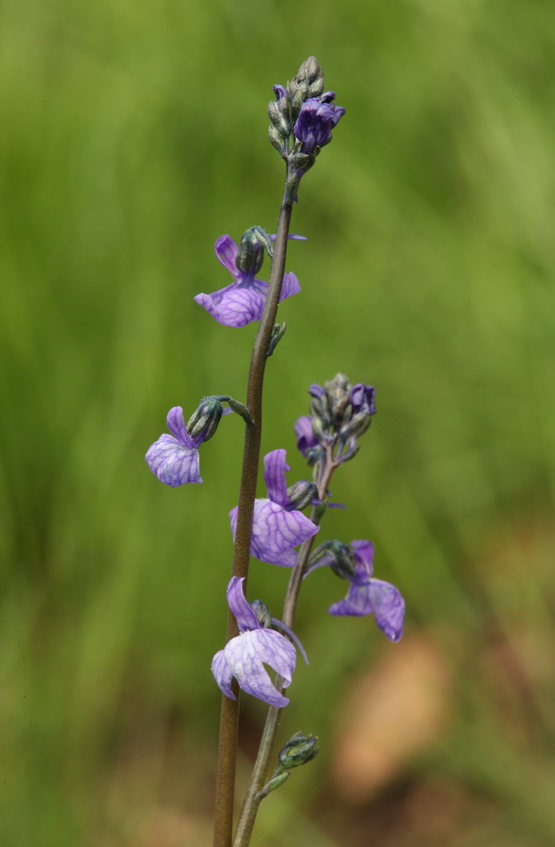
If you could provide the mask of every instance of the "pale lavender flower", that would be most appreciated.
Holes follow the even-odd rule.
[[[162,434],[158,440],[152,444],[146,454],[145,458],[151,470],[161,482],[173,487],[177,487],[186,483],[203,483],[199,473],[199,458],[198,447],[210,432],[209,427],[194,437],[190,436],[185,425],[182,406],[171,408],[167,416],[167,423],[172,435]],[[231,409],[226,408],[220,414],[224,416],[231,413]]]
[[[374,613],[377,625],[392,642],[400,641],[403,631],[403,622],[405,610],[405,601],[396,587],[387,582],[372,578],[374,545],[368,540],[353,540],[351,544],[351,555],[355,564],[354,575],[345,574],[352,582],[345,599],[329,607],[329,613],[336,616],[364,616]]]
[[[229,235],[222,235],[215,243],[216,256],[221,263],[231,274],[234,280],[230,285],[210,294],[200,293],[193,299],[202,306],[223,326],[241,327],[261,319],[269,283],[256,279],[254,270],[245,272],[237,268],[235,261],[239,247]],[[300,285],[295,273],[285,273],[283,280],[280,302],[300,291]],[[303,236],[289,235],[290,239],[305,240]],[[271,240],[275,240],[275,235],[271,235]]]
[[[285,460],[286,449],[277,449],[264,456],[264,477],[268,492],[268,498],[255,499],[250,553],[262,561],[286,567],[295,567],[297,560],[297,553],[293,549],[318,532],[319,528],[307,517],[295,509],[288,498],[285,471],[290,469]],[[238,506],[230,511],[231,530],[235,539]]]
[[[320,98],[309,98],[303,104],[294,127],[294,136],[302,142],[301,152],[305,154],[312,154],[317,146],[322,146],[330,141],[331,132],[345,112],[343,107],[331,105],[336,93],[331,91],[322,94]]]
[[[271,705],[281,708],[289,703],[289,699],[283,696],[273,685],[264,664],[268,664],[284,679],[283,688],[289,687],[296,662],[296,652],[294,647],[284,636],[272,629],[264,627],[253,608],[245,598],[242,585],[245,579],[234,576],[229,582],[226,594],[229,606],[236,618],[240,635],[230,640],[224,649],[216,654],[212,662],[212,672],[219,687],[226,696],[236,700],[231,688],[232,677],[235,677],[241,689]]]

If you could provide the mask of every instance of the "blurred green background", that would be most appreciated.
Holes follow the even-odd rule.
[[[155,481],[142,456],[165,428],[165,414],[177,403],[190,415],[204,394],[225,392],[244,399],[255,324],[241,330],[220,327],[192,298],[230,282],[212,249],[223,232],[237,239],[253,223],[275,231],[283,180],[282,162],[267,140],[266,103],[309,54],[316,54],[346,114],[313,170],[303,179],[292,227],[309,241],[290,245],[287,269],[296,271],[303,292],[280,307],[289,332],[267,367],[263,450],[287,448],[291,482],[307,474],[291,426],[308,408],[307,387],[339,372],[376,386],[378,413],[357,459],[336,476],[331,490],[349,511],[329,513],[319,538],[370,538],[376,543],[376,576],[397,583],[407,601],[406,634],[399,645],[390,645],[371,619],[333,619],[325,610],[347,590],[330,572],[316,571],[301,596],[297,627],[312,662],[298,667],[279,740],[299,729],[320,735],[322,754],[263,804],[253,845],[276,847],[550,846],[555,841],[555,589],[552,516],[555,464],[554,390],[555,14],[548,0],[392,0],[386,3],[345,2],[114,0],[85,4],[69,0],[3,0],[0,15],[0,137],[1,389],[0,842],[7,847],[180,847],[209,844],[220,697],[209,670],[212,656],[223,644],[231,551],[228,512],[237,502],[243,433],[240,419],[229,418],[201,452],[202,485],[171,490]],[[279,615],[288,572],[253,560],[248,591]],[[244,697],[239,784],[244,785],[264,714],[262,704]]]

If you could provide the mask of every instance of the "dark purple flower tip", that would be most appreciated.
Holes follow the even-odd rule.
[[[334,91],[327,91],[322,94],[319,99],[321,103],[326,103],[330,104],[335,100],[335,96],[336,96]]]
[[[301,153],[312,154],[317,146],[322,146],[330,140],[332,130],[345,112],[344,107],[334,106],[327,102],[322,102],[317,98],[310,98],[303,103],[294,128],[295,137],[302,142]]]
[[[279,707],[286,706],[290,702],[273,685],[263,664],[267,664],[284,678],[283,687],[287,688],[291,681],[296,662],[296,648],[281,634],[271,629],[265,629],[259,622],[256,614],[244,596],[242,586],[244,579],[233,576],[228,586],[227,593],[229,607],[237,619],[241,634],[229,641],[225,648],[215,655],[212,664],[212,671],[218,685],[224,694],[232,699],[236,699],[231,688],[231,680],[235,677],[241,689],[270,704]]]
[[[288,95],[286,90],[283,85],[277,84],[273,86],[273,90],[276,97],[278,104],[283,97],[288,101]]]
[[[312,424],[312,420],[311,416],[307,415],[299,417],[295,423],[294,428],[295,434],[297,438],[297,447],[302,454],[306,457],[308,450],[318,445],[318,441],[313,431]]]
[[[325,389],[321,385],[317,384],[311,384],[307,392],[313,397],[318,398],[323,398],[326,394]]]
[[[238,251],[238,246],[229,235],[225,235],[216,240],[215,249],[218,260],[231,274],[234,280],[230,285],[210,294],[200,293],[194,297],[195,301],[204,308],[222,325],[238,328],[261,319],[269,283],[255,278],[254,273],[245,273],[237,268],[235,262]],[[294,273],[284,274],[280,302],[301,291],[300,285]],[[293,236],[297,239],[302,239],[302,236]]]
[[[353,412],[356,414],[362,411],[367,414],[372,415],[376,413],[375,400],[375,390],[373,386],[360,383],[351,388],[350,401],[353,408]]]
[[[157,441],[153,443],[147,452],[145,458],[151,470],[162,483],[175,487],[188,483],[203,483],[199,473],[199,460],[198,447],[203,439],[202,434],[194,438],[189,435],[185,425],[182,407],[178,406],[171,409],[167,417],[167,423],[172,435],[163,434]]]

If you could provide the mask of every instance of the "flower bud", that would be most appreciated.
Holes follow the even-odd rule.
[[[290,122],[287,107],[287,113],[285,116],[275,101],[270,101],[268,107],[268,113],[271,123],[282,138],[288,138],[291,133],[291,124]]]
[[[316,58],[312,56],[302,64],[297,75],[288,85],[288,91],[291,107],[291,115],[293,122],[297,118],[303,104],[308,98],[320,96],[324,89],[324,79],[323,72]]]
[[[329,403],[331,414],[336,425],[340,425],[343,421],[345,417],[350,417],[351,412],[350,401],[350,396],[352,388],[347,377],[344,374],[338,373],[333,380],[325,382],[325,388]]]
[[[244,232],[238,250],[235,262],[238,269],[246,273],[257,273],[262,266],[264,255],[262,248],[263,246],[271,257],[273,252],[272,242],[266,232],[260,226],[253,226]]]
[[[272,618],[268,608],[261,600],[255,600],[249,604],[254,611],[260,624],[265,628],[269,628],[271,626]]]
[[[221,402],[212,397],[205,397],[201,402],[198,407],[189,420],[187,425],[187,429],[191,437],[195,437],[203,433],[203,441],[209,440],[215,433],[217,429],[222,415],[223,409]]]
[[[352,417],[350,421],[342,426],[340,430],[340,436],[343,441],[348,441],[352,438],[359,438],[365,433],[370,426],[372,420],[371,415],[363,412],[359,412]]]
[[[335,574],[341,578],[347,578],[355,576],[355,568],[348,545],[336,539],[319,544],[309,558],[306,571],[308,572],[313,569],[321,560],[327,559],[320,564],[329,566]]]
[[[305,764],[314,758],[319,751],[318,738],[311,734],[305,737],[300,731],[291,737],[286,743],[278,755],[279,766],[284,770],[288,770]]]
[[[318,497],[318,489],[314,483],[306,480],[302,480],[297,482],[286,490],[290,506],[294,506],[294,510],[302,510],[312,502],[312,500]]]

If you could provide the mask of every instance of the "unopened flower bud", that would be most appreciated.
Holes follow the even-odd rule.
[[[294,510],[302,510],[311,503],[313,499],[317,498],[318,494],[318,489],[314,483],[306,480],[302,480],[297,482],[286,490],[290,506],[294,506]]]
[[[280,752],[278,756],[279,764],[283,770],[288,770],[305,764],[314,758],[319,751],[318,738],[313,735],[305,736],[299,731],[289,739]]]
[[[367,430],[370,427],[372,419],[370,415],[363,412],[359,412],[352,417],[350,421],[340,428],[340,438],[346,442],[353,438],[360,438]]]
[[[212,397],[205,397],[201,402],[198,407],[189,420],[187,425],[187,429],[191,437],[195,437],[203,433],[203,441],[209,440],[215,433],[217,429],[222,415],[223,409],[221,402]]]
[[[307,450],[305,455],[307,462],[310,467],[314,467],[320,460],[324,458],[325,454],[324,450],[319,446],[315,446]]]
[[[340,425],[346,416],[350,416],[350,410],[348,411],[352,387],[347,377],[344,374],[338,373],[333,380],[325,382],[325,387],[333,420],[336,425]]]
[[[328,565],[336,575],[343,579],[355,576],[355,567],[348,546],[335,538],[335,540],[323,542],[312,553],[308,561],[307,572],[311,570],[320,563]]]
[[[260,624],[265,628],[269,628],[271,626],[272,618],[269,610],[267,606],[260,600],[255,600],[249,604],[254,611]]]
[[[235,262],[237,268],[245,273],[258,272],[262,266],[264,257],[263,247],[271,257],[273,250],[272,243],[267,233],[260,226],[253,226],[244,232],[238,250]]]
[[[324,79],[323,72],[318,62],[315,57],[309,57],[301,66],[297,75],[288,85],[288,91],[291,108],[291,117],[294,122],[297,118],[302,106],[305,101],[310,98],[319,96],[324,91]]]
[[[284,114],[275,101],[270,101],[268,107],[268,115],[272,124],[275,128],[282,138],[287,138],[291,133],[291,124],[289,119],[288,110],[286,114]]]

